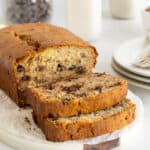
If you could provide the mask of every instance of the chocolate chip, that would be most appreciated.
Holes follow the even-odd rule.
[[[17,68],[17,72],[21,72],[25,71],[25,69],[22,65],[18,65]]]
[[[62,90],[67,92],[68,93],[75,92],[75,91],[80,89],[81,87],[81,85],[75,84],[77,85],[73,85],[69,87],[63,87],[63,89]]]
[[[69,67],[69,70],[73,70],[77,67],[74,65],[73,65]]]
[[[36,52],[37,51],[37,49],[38,51],[41,46],[39,42],[37,40],[34,44]]]
[[[76,68],[76,72],[77,74],[81,74],[85,72],[85,68],[81,66],[80,66]]]
[[[44,70],[45,67],[43,66],[37,66],[35,69],[35,70],[40,72]]]
[[[59,118],[51,114],[50,114],[47,116],[51,119],[53,120],[51,121],[57,121],[58,119]]]
[[[57,71],[59,71],[59,72],[63,71],[65,67],[61,64],[58,64],[57,67]]]
[[[102,87],[98,86],[94,88],[94,90],[100,93],[102,92]]]
[[[48,115],[49,118],[53,118],[53,115],[51,114]]]
[[[79,116],[82,114],[79,110],[78,115]]]
[[[22,81],[29,81],[30,80],[30,76],[26,75],[22,77]]]
[[[48,88],[50,90],[54,89],[53,88],[52,85],[49,85]]]

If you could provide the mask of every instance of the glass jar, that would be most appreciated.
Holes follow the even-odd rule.
[[[1,15],[0,18],[0,23],[7,24],[21,23],[36,22],[48,22],[50,18],[51,4],[51,0],[0,0],[1,12],[0,13],[4,15]]]

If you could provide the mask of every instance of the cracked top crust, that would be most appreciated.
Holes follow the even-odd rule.
[[[9,70],[11,69],[10,65],[12,65],[18,60],[25,56],[27,56],[36,53],[39,51],[43,50],[46,48],[52,47],[67,46],[88,47],[92,48],[95,52],[96,58],[97,54],[97,53],[94,47],[83,41],[67,30],[63,28],[50,25],[43,23],[27,23],[29,24],[17,25],[13,25],[0,30],[0,64],[2,64]]]

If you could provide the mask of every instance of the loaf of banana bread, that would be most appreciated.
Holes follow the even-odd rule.
[[[116,105],[106,109],[90,113],[91,114],[81,114],[77,116],[65,118],[46,118],[42,120],[43,121],[39,120],[38,116],[34,116],[35,120],[42,129],[46,136],[48,140],[53,141],[77,140],[92,137],[98,136],[104,134],[109,133],[122,128],[130,123],[134,120],[135,116],[135,105],[130,102],[130,100],[124,100],[123,102],[119,103]]]
[[[110,107],[118,103],[123,100],[126,96],[127,92],[127,82],[124,80],[117,77],[114,77],[108,74],[102,73],[91,73],[89,74],[83,76],[83,77],[71,79],[64,80],[48,85],[44,87],[33,87],[31,86],[27,88],[27,104],[31,105],[36,115],[42,118],[50,116],[51,117],[66,117],[80,114],[84,114],[103,109]]]
[[[27,24],[13,25],[0,30],[0,88],[4,90],[19,106],[27,104],[25,101],[26,97],[25,93],[26,87],[30,85],[35,86],[43,85],[48,82],[53,82],[60,79],[75,77],[91,72],[96,62],[97,53],[95,48],[83,41],[70,32],[63,28],[50,25],[43,23],[31,23]]]
[[[33,115],[35,120],[46,136],[48,140],[55,141],[75,140],[92,137],[108,133],[121,128],[133,121],[135,113],[135,105],[128,100],[124,100],[127,93],[127,83],[125,80],[103,73],[92,73],[92,70],[96,63],[97,52],[94,47],[83,41],[70,32],[63,28],[43,23],[30,23],[28,24],[13,25],[0,30],[0,88],[2,89],[20,106],[30,105],[33,109]]]

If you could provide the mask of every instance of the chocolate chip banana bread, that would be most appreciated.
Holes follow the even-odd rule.
[[[124,101],[118,104],[104,110],[93,112],[89,114],[81,114],[77,116],[73,117],[63,118],[46,118],[41,121],[38,120],[38,116],[35,117],[35,119],[38,123],[39,125],[42,129],[46,136],[48,140],[53,141],[57,141],[76,140],[98,136],[104,134],[112,132],[118,129],[122,128],[130,123],[134,120],[135,116],[135,105],[130,102],[130,100],[124,100]]]
[[[50,25],[43,23],[31,23],[27,24],[13,25],[0,30],[0,88],[4,90],[19,106],[27,104],[22,100],[26,99],[25,91],[27,86],[31,85],[36,86],[42,85],[48,82],[53,82],[59,79],[75,77],[91,72],[96,62],[97,53],[94,47],[93,47],[74,35],[70,32],[63,28]]]
[[[32,106],[33,110],[37,116],[41,117],[41,118],[50,116],[51,117],[66,117],[80,114],[84,114],[88,113],[102,109],[104,109],[116,104],[123,100],[126,96],[127,92],[127,83],[125,80],[103,73],[102,74],[98,73],[93,73],[85,75],[83,77],[71,79],[64,80],[48,85],[45,87],[28,87],[27,92],[27,103]]]

